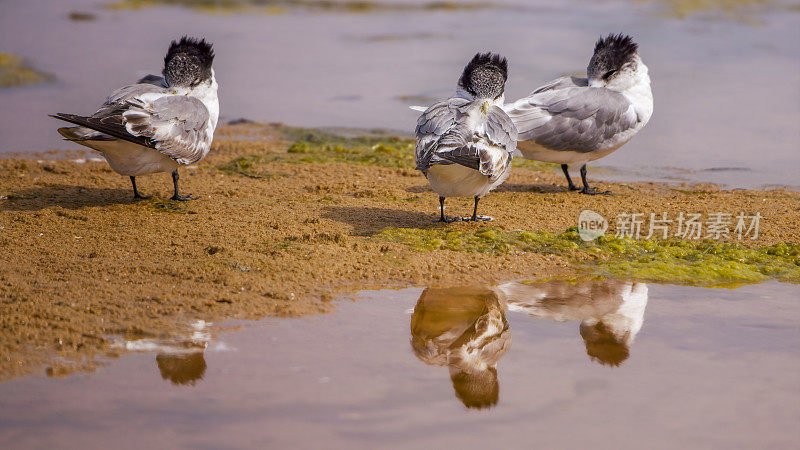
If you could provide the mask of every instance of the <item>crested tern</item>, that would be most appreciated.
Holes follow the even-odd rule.
[[[491,53],[477,53],[465,67],[458,82],[455,95],[430,107],[420,116],[415,130],[417,141],[415,151],[416,169],[422,171],[434,191],[439,194],[440,206],[440,221],[448,223],[462,218],[447,218],[444,213],[445,197],[474,197],[474,208],[472,216],[462,219],[475,221],[492,220],[492,217],[477,215],[478,201],[505,180],[509,174],[511,159],[516,146],[517,130],[510,118],[501,108],[504,101],[504,88],[508,73],[507,60],[499,55]]]
[[[185,36],[178,41],[172,41],[164,60],[163,77],[148,75],[135,84],[123,87],[113,92],[93,115],[87,116],[60,113],[50,116],[79,126],[57,129],[66,139],[101,152],[115,172],[130,176],[135,199],[149,198],[138,193],[135,176],[159,172],[171,172],[175,193],[170,199],[184,201],[198,198],[178,194],[178,166],[195,164],[208,154],[219,115],[218,86],[212,66],[214,55],[211,43]]]
[[[594,188],[590,188],[586,179],[586,163],[603,157],[617,150],[637,134],[648,123],[653,111],[653,99],[647,67],[639,55],[637,45],[630,36],[611,34],[597,41],[587,69],[587,78],[569,77],[558,78],[537,89],[530,95],[503,107],[519,130],[518,151],[527,159],[561,164],[570,190],[579,190],[572,182],[568,170],[570,164],[581,165],[580,172],[584,187],[579,192],[586,194],[600,193]]]

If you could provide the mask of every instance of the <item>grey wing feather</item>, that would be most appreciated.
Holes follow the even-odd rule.
[[[588,79],[584,78],[568,76],[569,77],[562,77],[554,80],[535,90],[531,95],[539,94],[546,91],[557,90],[573,87],[588,87]]]
[[[479,171],[483,174],[488,175],[495,179],[501,176],[509,167],[517,144],[518,132],[516,126],[507,114],[500,107],[492,106],[487,113],[486,130],[485,140],[481,143],[489,145],[479,145],[480,166]]]
[[[487,130],[487,136],[492,143],[503,148],[512,154],[516,148],[516,144],[518,137],[518,131],[516,126],[511,119],[501,108],[494,106],[488,111]]]
[[[139,80],[138,80],[137,84],[150,84],[164,88],[167,88],[168,86],[165,79],[157,75],[149,74]]]
[[[147,94],[162,94],[166,95],[170,92],[164,87],[149,83],[138,83],[122,87],[109,95],[104,103],[93,116],[101,115],[104,108],[111,107],[113,108],[125,106],[128,100]]]
[[[473,132],[463,123],[458,123],[453,127],[438,140],[434,153],[434,157],[438,159],[440,163],[454,163],[480,171],[480,155],[478,150],[473,144]]]
[[[116,138],[130,141],[140,145],[156,149],[156,144],[146,136],[133,135],[126,129],[123,115],[129,107],[127,100],[137,96],[151,93],[160,94],[167,94],[167,89],[150,84],[133,84],[121,88],[113,92],[93,115],[88,117],[70,114],[60,113],[52,116],[62,120],[79,125],[84,129],[79,130],[73,129],[62,129],[58,131],[68,139],[75,140],[106,140]],[[93,134],[90,130],[98,132]]]
[[[418,139],[416,150],[417,169],[425,171],[435,164],[457,164],[477,170],[490,177],[499,177],[510,163],[512,153],[516,147],[517,129],[509,117],[500,108],[493,106],[487,111],[485,134],[478,134],[467,125],[468,111],[476,105],[464,98],[452,98],[446,101],[438,103],[427,110],[419,119],[416,131]]]
[[[619,133],[634,127],[638,123],[638,118],[632,105],[622,94],[603,88],[579,87],[575,86],[556,89],[554,84],[547,89],[542,88],[530,96],[519,100],[505,109],[519,130],[519,141],[533,141],[540,145],[553,150],[587,152],[595,151],[607,140]],[[562,79],[561,86],[565,85]]]
[[[469,104],[468,100],[460,98],[451,98],[444,101],[434,104],[423,113],[418,120],[415,132],[417,139],[415,151],[416,169],[424,171],[428,169],[432,163],[447,163],[442,158],[434,154],[439,145],[440,139],[457,125],[460,118],[464,116],[464,108]],[[452,141],[457,137],[457,132],[449,134],[448,140]]]
[[[213,137],[207,126],[210,117],[208,109],[199,99],[181,95],[170,95],[169,90],[155,84],[139,83],[121,88],[111,94],[97,112],[90,117],[85,117],[59,113],[56,117],[117,138],[127,140],[156,150],[172,158],[181,164],[192,164],[203,158],[208,151]]]
[[[126,124],[126,129],[133,135],[144,136],[155,142],[155,148],[162,153],[172,158],[181,164],[193,164],[203,158],[208,151],[213,137],[207,125],[210,118],[209,111],[198,98],[179,95],[165,95],[163,96],[142,96],[128,100],[129,109],[123,113]]]

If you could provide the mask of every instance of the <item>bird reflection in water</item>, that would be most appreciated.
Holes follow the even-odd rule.
[[[580,322],[579,331],[591,360],[606,366],[617,367],[629,358],[631,344],[642,326],[648,295],[647,284],[615,280],[595,280],[579,283],[557,280],[541,283],[507,283],[496,287],[468,286],[449,288],[428,288],[424,290],[416,305],[411,318],[411,344],[414,354],[426,364],[448,367],[456,396],[469,408],[488,408],[497,404],[499,396],[497,363],[511,346],[511,331],[505,315],[506,310],[523,312],[536,318],[561,322],[575,320]]]
[[[203,379],[207,368],[204,353],[212,337],[208,329],[209,324],[203,321],[197,321],[191,324],[191,335],[173,340],[152,341],[142,340],[140,346],[157,351],[156,362],[162,379],[169,380],[172,384],[180,386],[194,386],[196,382]]]
[[[493,289],[482,287],[459,287],[455,288],[427,288],[419,298],[411,319],[411,346],[416,356],[426,364],[438,366],[447,366],[456,396],[469,408],[487,408],[497,404],[499,396],[499,386],[497,374],[497,362],[509,349],[511,342],[510,328],[505,316],[506,305],[501,295]]]
[[[156,360],[162,379],[171,381],[175,385],[183,385],[194,386],[197,381],[202,379],[205,373],[207,366],[204,358],[204,354],[201,350],[200,352],[180,353],[160,353],[156,355]]]
[[[642,327],[645,309],[648,299],[647,284],[616,280],[596,280],[580,283],[556,280],[542,283],[509,283],[499,286],[511,311],[523,311],[533,317],[558,321],[580,320],[579,332],[585,344],[587,354],[592,360],[604,365],[617,367],[622,364],[630,356],[630,347],[635,337]]]

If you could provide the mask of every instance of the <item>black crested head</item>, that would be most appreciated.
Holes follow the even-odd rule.
[[[467,65],[464,70],[457,84],[474,96],[480,98],[488,98],[495,99],[504,93],[504,85],[508,77],[508,64],[506,59],[498,54],[488,52],[486,53],[477,53]]]
[[[211,68],[214,57],[212,45],[204,40],[184,36],[178,41],[172,41],[164,60],[163,74],[167,83],[171,86],[193,87],[211,78]]]
[[[589,63],[587,70],[588,79],[600,79],[607,80],[612,76],[626,64],[634,58],[638,50],[638,46],[631,37],[620,33],[616,35],[610,34],[604,38],[600,38],[596,43],[593,55]]]

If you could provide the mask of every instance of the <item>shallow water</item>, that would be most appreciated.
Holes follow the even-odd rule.
[[[789,448],[800,442],[797,424],[800,419],[800,286],[774,282],[728,290],[607,281],[576,284],[557,282],[426,290],[417,288],[361,292],[355,302],[340,302],[334,314],[298,319],[268,319],[210,339],[203,331],[193,334],[194,349],[184,343],[159,348],[140,340],[126,345],[161,352],[127,355],[91,373],[59,379],[31,377],[0,384],[0,448],[19,448],[55,446],[137,448],[152,446],[164,447],[393,448],[495,447],[506,448]]]
[[[0,153],[41,151],[53,148],[78,148],[59,139],[56,121],[45,116],[54,112],[92,113],[109,91],[148,72],[158,73],[168,41],[184,33],[202,35],[214,41],[223,117],[271,121],[304,126],[382,127],[412,133],[417,115],[405,107],[410,103],[428,102],[450,95],[463,65],[475,51],[492,49],[509,57],[512,69],[506,97],[512,101],[557,76],[584,71],[595,39],[603,33],[623,31],[634,35],[651,70],[656,105],[652,122],[627,146],[594,165],[614,169],[594,172],[592,177],[621,180],[707,181],[725,183],[731,187],[758,187],[766,185],[798,185],[797,150],[800,146],[800,46],[800,15],[793,9],[775,7],[746,16],[746,20],[714,20],[703,14],[684,20],[662,16],[660,2],[518,1],[511,8],[453,12],[413,12],[370,14],[345,14],[211,15],[178,8],[148,8],[130,11],[106,11],[97,0],[54,2],[43,0],[8,0],[0,3],[0,49],[29,58],[37,68],[57,76],[57,82],[0,91]],[[96,21],[69,21],[69,11],[95,12]]]

